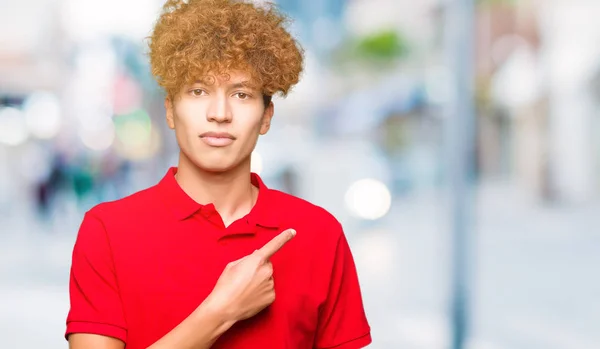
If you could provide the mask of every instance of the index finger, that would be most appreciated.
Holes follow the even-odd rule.
[[[263,247],[256,251],[261,257],[266,260],[270,258],[278,251],[289,241],[296,235],[295,229],[287,229],[275,237],[263,246]]]

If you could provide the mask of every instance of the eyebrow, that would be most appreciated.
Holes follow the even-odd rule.
[[[230,88],[250,88],[251,86],[249,82],[248,81],[244,81],[242,82],[235,83],[231,85],[230,84]]]
[[[256,92],[256,91],[260,91],[260,89],[259,85],[254,83],[251,81],[246,80],[240,82],[234,83],[229,86],[230,89],[235,89],[246,88]]]
[[[249,81],[245,80],[240,82],[234,83],[227,86],[232,89],[241,88],[248,88],[255,89],[255,86]],[[209,85],[214,85],[209,83],[205,80],[197,80],[196,79],[195,84]]]

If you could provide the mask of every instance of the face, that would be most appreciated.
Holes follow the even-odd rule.
[[[167,98],[165,102],[167,123],[170,128],[175,130],[176,137],[182,153],[191,163],[203,170],[211,172],[225,172],[242,165],[249,165],[251,154],[255,147],[259,135],[263,135],[268,132],[274,109],[272,103],[265,107],[261,90],[251,85],[249,79],[249,75],[241,72],[229,73],[229,78],[213,76],[211,83],[200,81],[182,88],[177,96],[172,100]]]

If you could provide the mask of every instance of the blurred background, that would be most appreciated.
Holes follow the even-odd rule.
[[[253,157],[253,170],[260,173],[267,185],[300,196],[328,209],[343,223],[355,257],[374,340],[372,349],[458,349],[457,332],[468,349],[600,349],[600,142],[600,0],[477,0],[472,8],[467,1],[421,0],[278,0],[278,5],[294,19],[291,29],[307,51],[305,77],[287,99],[275,99],[276,114],[271,132],[260,140]],[[84,212],[101,201],[113,200],[155,184],[176,161],[179,148],[164,121],[163,96],[149,73],[145,42],[162,5],[162,0],[0,0],[0,348],[67,348],[63,335],[68,306],[68,276],[72,246]]]

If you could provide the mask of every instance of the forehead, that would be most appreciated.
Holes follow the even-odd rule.
[[[195,82],[200,84],[222,86],[241,85],[253,88],[257,88],[258,84],[253,80],[251,74],[247,73],[249,72],[242,71],[233,70],[222,73],[211,73],[198,77]]]

